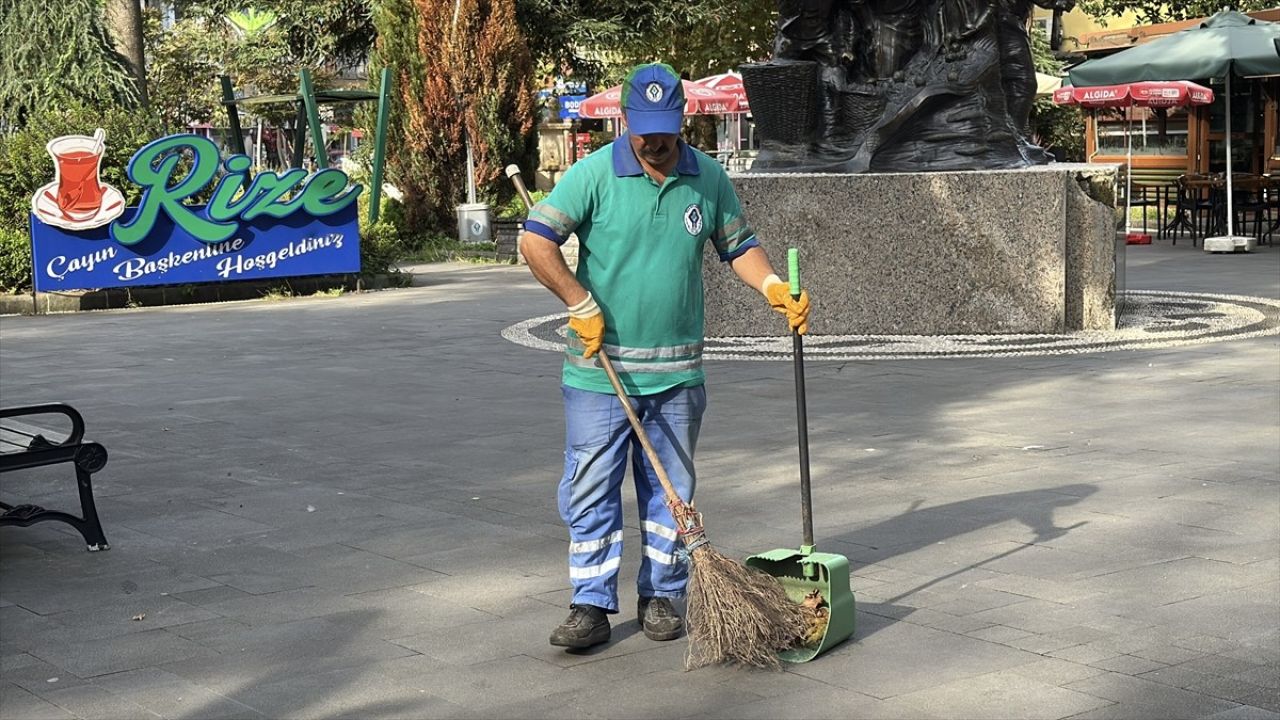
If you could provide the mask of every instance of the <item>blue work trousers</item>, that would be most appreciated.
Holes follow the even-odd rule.
[[[645,597],[680,597],[684,595],[688,570],[679,552],[682,547],[662,488],[616,396],[562,386],[566,419],[565,470],[558,489],[559,511],[570,532],[569,569],[574,603],[597,606],[611,612],[618,612],[617,578],[622,552],[623,526],[621,489],[629,455],[637,497],[643,554],[637,580],[638,593]],[[692,501],[695,487],[694,452],[706,403],[705,387],[675,388],[658,394],[632,397],[631,402],[674,488],[684,502]]]

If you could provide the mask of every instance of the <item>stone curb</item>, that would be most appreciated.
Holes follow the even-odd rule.
[[[29,315],[140,307],[196,304],[253,299],[257,299],[284,286],[297,296],[341,288],[350,291],[379,290],[397,286],[392,276],[384,274],[369,277],[347,274],[281,278],[223,283],[193,284],[60,292],[32,292],[0,296],[0,315]]]

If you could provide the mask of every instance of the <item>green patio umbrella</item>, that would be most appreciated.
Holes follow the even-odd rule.
[[[1106,57],[1088,61],[1069,70],[1070,84],[1077,87],[1128,83],[1138,81],[1195,80],[1226,77],[1231,73],[1242,77],[1280,75],[1280,58],[1274,41],[1280,37],[1280,24],[1260,21],[1238,12],[1224,10],[1195,26]]]
[[[1227,162],[1227,236],[1220,238],[1207,238],[1204,246],[1206,251],[1233,250],[1243,245],[1247,250],[1247,238],[1235,238],[1233,228],[1233,204],[1231,182],[1231,76],[1250,77],[1280,75],[1280,54],[1277,43],[1280,38],[1280,24],[1260,21],[1238,12],[1224,10],[1195,26],[1104,58],[1088,61],[1068,70],[1070,84],[1077,87],[1119,84],[1148,80],[1161,81],[1225,78]]]

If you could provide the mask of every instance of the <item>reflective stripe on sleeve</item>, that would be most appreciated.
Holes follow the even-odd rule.
[[[544,201],[536,204],[529,212],[528,219],[546,225],[561,237],[566,237],[575,230],[579,222]]]

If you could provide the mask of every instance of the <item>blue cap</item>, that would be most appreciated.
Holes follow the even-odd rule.
[[[656,63],[635,66],[622,83],[621,104],[629,132],[635,135],[658,134],[678,134],[681,128],[685,102],[682,81],[672,68],[665,64]]]

